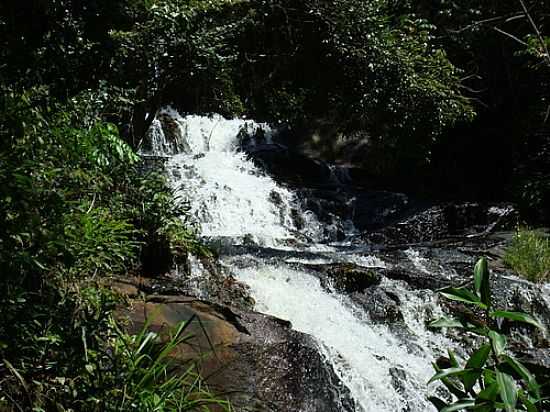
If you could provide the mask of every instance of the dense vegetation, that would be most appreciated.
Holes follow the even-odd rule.
[[[23,92],[8,91],[3,95],[0,170],[0,256],[1,276],[0,365],[0,405],[10,404],[14,409],[50,410],[57,405],[64,410],[118,410],[126,403],[133,404],[122,409],[144,410],[152,401],[161,404],[183,396],[184,386],[165,399],[167,377],[161,373],[145,379],[132,363],[142,356],[143,346],[120,330],[112,314],[116,305],[124,303],[105,286],[108,277],[146,271],[150,250],[166,250],[171,259],[185,259],[187,250],[199,250],[191,229],[184,226],[162,175],[141,172],[138,157],[120,137],[116,126],[102,120],[99,112],[103,96],[84,91],[62,103],[56,102],[44,87],[36,87]]]
[[[513,199],[519,203],[526,218],[548,222],[550,206],[550,131],[550,63],[549,54],[550,36],[548,2],[543,0],[494,1],[490,0],[453,2],[445,0],[421,1],[410,3],[411,9],[428,19],[436,26],[436,42],[446,50],[451,61],[463,70],[462,93],[471,99],[477,113],[474,121],[451,128],[433,149],[433,168],[429,171],[431,178],[436,177],[436,190],[464,198],[470,196],[475,199]],[[467,166],[473,164],[483,164],[483,169]]]
[[[466,164],[479,163],[487,169],[470,168],[482,191],[496,187],[498,198],[506,187],[520,188],[514,193],[537,211],[549,210],[548,135],[548,23],[544,0],[520,2],[476,1],[471,2],[371,0],[211,0],[60,0],[23,2],[5,0],[0,3],[0,275],[2,317],[0,321],[0,405],[22,410],[116,410],[128,396],[139,411],[167,382],[154,380],[151,387],[124,386],[132,382],[132,343],[124,351],[112,351],[132,339],[117,326],[112,313],[119,300],[105,285],[108,277],[130,273],[161,274],[176,259],[184,259],[188,251],[203,252],[191,229],[183,224],[163,177],[146,171],[136,153],[157,110],[169,102],[188,112],[219,112],[227,116],[245,114],[302,131],[328,125],[334,135],[366,134],[380,161],[371,167],[381,176],[404,177],[412,165],[443,178],[430,183],[442,192],[454,192]],[[160,256],[168,256],[161,265],[152,261]]]

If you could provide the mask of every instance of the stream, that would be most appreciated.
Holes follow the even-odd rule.
[[[455,342],[426,328],[426,323],[442,313],[434,292],[428,289],[412,288],[402,280],[382,277],[380,287],[397,301],[402,322],[394,325],[374,320],[366,307],[334,285],[334,279],[321,276],[319,268],[329,265],[353,265],[360,268],[382,270],[392,264],[357,240],[357,230],[347,216],[333,216],[332,221],[321,220],[305,203],[293,188],[274,179],[249,154],[255,147],[271,145],[274,132],[269,126],[242,119],[227,120],[219,116],[206,117],[192,115],[184,117],[167,107],[157,117],[151,128],[151,145],[147,154],[166,159],[166,167],[179,201],[186,203],[205,240],[220,253],[220,261],[226,271],[247,285],[255,302],[255,310],[289,321],[295,330],[313,336],[320,352],[349,391],[358,412],[436,411],[427,398],[433,394],[441,395],[445,391],[437,384],[426,384],[433,374],[432,363],[450,347],[462,351]],[[413,248],[407,248],[400,257],[418,271],[429,273],[434,265]]]

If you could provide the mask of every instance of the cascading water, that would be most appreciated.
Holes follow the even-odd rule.
[[[308,269],[308,265],[339,262],[349,262],[365,267],[373,266],[384,267],[384,262],[377,257],[364,255],[350,246],[321,244],[322,227],[313,214],[303,211],[295,195],[263,172],[240,148],[244,138],[252,144],[261,140],[268,143],[272,133],[269,127],[241,119],[227,120],[220,117],[181,116],[171,109],[165,109],[152,126],[152,155],[172,155],[167,165],[173,185],[181,199],[187,201],[205,237],[240,244],[277,248],[279,258],[267,258],[248,251],[240,255],[222,256],[222,262],[235,276],[249,285],[258,310],[290,321],[296,330],[312,335],[318,343],[319,349],[351,392],[359,411],[407,411],[416,412],[434,410],[427,400],[428,392],[437,391],[437,385],[428,389],[427,382],[433,373],[430,362],[450,343],[424,327],[427,311],[433,316],[439,309],[431,292],[410,290],[400,282],[383,279],[383,286],[399,297],[405,327],[397,331],[388,326],[373,323],[365,312],[347,297],[326,286]],[[306,218],[305,230],[298,230],[294,220],[297,212]],[[286,258],[280,258],[280,249],[290,251]],[[409,258],[416,258],[414,251],[409,251]]]
[[[206,237],[231,238],[235,242],[246,241],[273,245],[275,240],[293,239],[298,232],[292,218],[292,212],[296,205],[296,200],[290,191],[278,185],[252,162],[245,153],[238,150],[242,139],[261,133],[264,139],[269,140],[271,132],[270,127],[239,119],[227,120],[218,115],[210,117],[192,116],[182,117],[171,109],[166,109],[160,114],[164,117],[169,116],[172,126],[171,138],[167,137],[159,119],[154,122],[151,132],[153,142],[152,147],[156,149],[161,148],[183,147],[185,150],[173,156],[168,165],[176,192],[182,199],[190,201],[191,213],[197,220],[200,225],[202,235]],[[316,226],[314,216],[308,215],[310,226]],[[169,150],[168,153],[152,152],[156,155],[173,154]],[[316,235],[311,230],[303,235]]]

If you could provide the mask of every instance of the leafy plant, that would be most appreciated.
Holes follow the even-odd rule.
[[[463,410],[471,410],[487,412],[505,410],[506,412],[519,411],[537,412],[547,410],[549,400],[542,396],[541,388],[533,374],[507,351],[507,339],[498,326],[502,320],[522,323],[541,329],[545,329],[535,318],[525,313],[496,310],[492,303],[488,264],[486,258],[481,258],[476,264],[474,270],[474,288],[447,288],[440,291],[441,295],[449,299],[470,305],[484,312],[485,322],[474,324],[445,317],[432,322],[429,326],[438,328],[443,327],[456,328],[478,335],[481,339],[481,345],[475,349],[465,363],[461,364],[453,352],[449,350],[449,367],[443,368],[434,363],[436,373],[429,382],[441,381],[456,399],[453,403],[448,403],[436,397],[430,397],[431,402],[442,412],[449,412]]]
[[[516,233],[511,244],[505,252],[504,261],[508,266],[521,275],[534,282],[541,281],[545,281],[550,279],[550,239],[542,233],[534,230],[519,228]]]

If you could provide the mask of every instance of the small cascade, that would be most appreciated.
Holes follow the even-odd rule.
[[[365,313],[344,296],[328,292],[322,288],[318,279],[306,272],[279,265],[261,264],[239,270],[239,277],[251,287],[253,295],[258,302],[257,309],[284,319],[290,319],[294,328],[315,337],[320,344],[322,353],[330,361],[339,377],[350,390],[358,406],[363,411],[429,411],[433,408],[427,399],[428,389],[427,382],[434,373],[430,363],[435,360],[432,354],[450,343],[426,330],[422,315],[429,309],[434,310],[433,296],[424,296],[405,290],[401,285],[393,285],[394,290],[398,293],[404,304],[401,309],[405,316],[406,332],[397,337],[387,326],[373,324]],[[438,390],[436,385],[431,390]]]
[[[163,110],[153,124],[150,134],[153,155],[172,155],[167,166],[177,196],[184,202],[189,201],[191,215],[196,219],[204,236],[210,238],[228,238],[235,243],[258,243],[272,246],[293,240],[318,238],[319,225],[312,213],[298,214],[298,201],[294,195],[260,170],[241,148],[242,144],[254,145],[258,139],[269,141],[272,131],[268,125],[240,119],[225,119],[217,114],[209,117],[191,115],[183,117],[170,108]],[[305,229],[300,232],[294,223],[298,217]]]
[[[308,265],[342,263],[382,269],[387,265],[378,257],[354,251],[351,242],[328,244],[323,236],[327,229],[311,211],[304,210],[297,197],[290,189],[278,183],[255,164],[242,147],[270,142],[273,132],[267,125],[241,119],[228,120],[220,116],[182,116],[171,109],[164,109],[151,128],[151,155],[169,156],[166,166],[173,186],[180,200],[189,204],[190,212],[200,226],[202,236],[214,242],[224,242],[241,248],[244,252],[220,257],[222,264],[238,279],[249,285],[258,310],[290,321],[295,330],[314,336],[321,352],[350,391],[358,410],[388,412],[402,411],[419,412],[434,410],[427,400],[429,392],[440,390],[436,384],[429,388],[427,383],[433,372],[431,364],[451,343],[427,330],[425,324],[427,319],[436,315],[439,310],[433,294],[423,291],[412,291],[398,282],[384,279],[382,286],[398,297],[403,321],[399,331],[372,321],[364,310],[356,305],[348,296],[329,289],[308,269]],[[423,262],[412,249],[407,256],[423,268]],[[271,258],[259,254],[260,250],[278,251]],[[200,277],[200,265],[193,262],[193,274]],[[354,228],[348,227],[347,234],[353,234]]]

